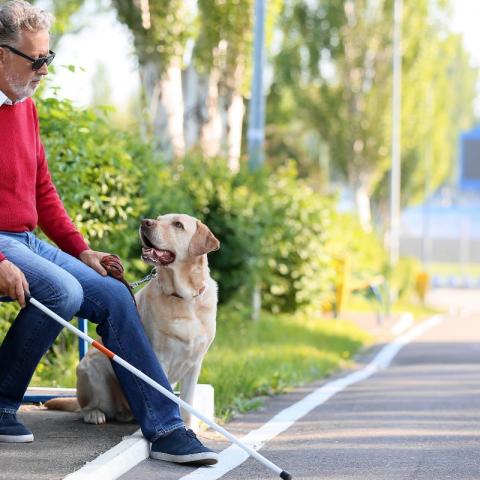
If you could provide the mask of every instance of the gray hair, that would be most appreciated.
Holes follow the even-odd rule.
[[[0,3],[0,44],[15,44],[19,41],[22,31],[39,32],[37,31],[49,30],[54,19],[53,15],[34,6],[23,0],[11,0],[4,3]]]

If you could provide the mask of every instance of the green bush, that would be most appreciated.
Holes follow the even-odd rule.
[[[249,305],[253,288],[261,287],[263,307],[273,312],[290,312],[305,306],[321,306],[334,296],[335,272],[334,256],[346,251],[354,260],[355,272],[366,277],[380,272],[384,254],[375,238],[362,233],[360,227],[349,218],[334,213],[334,200],[315,193],[298,175],[293,163],[278,168],[273,172],[266,167],[254,173],[243,170],[232,174],[223,158],[207,159],[193,152],[179,164],[168,165],[155,158],[149,146],[140,140],[138,133],[129,133],[111,126],[107,109],[78,109],[69,102],[51,98],[38,101],[41,129],[53,178],[68,211],[80,230],[95,249],[118,253],[126,260],[129,273],[136,277],[150,268],[139,260],[138,221],[145,216],[153,217],[170,212],[183,212],[197,217],[210,227],[221,242],[221,251],[210,254],[210,264],[213,276],[220,283],[219,296],[222,303],[236,299]],[[14,307],[7,307],[14,315]]]
[[[254,259],[258,256],[260,235],[255,212],[256,194],[251,190],[243,173],[233,174],[228,168],[225,160],[216,158],[208,159],[191,153],[180,165],[164,165],[151,180],[155,187],[150,189],[148,216],[153,217],[167,213],[176,212],[189,214],[199,219],[207,225],[221,242],[221,250],[209,254],[209,263],[214,277],[219,283],[219,298],[222,303],[230,300],[237,294],[245,293],[252,281],[255,265]]]
[[[327,249],[334,258],[346,258],[348,262],[353,283],[358,283],[363,281],[367,281],[380,274],[385,274],[388,262],[387,253],[382,244],[378,236],[375,232],[367,232],[362,228],[358,219],[354,214],[348,213],[335,213],[332,222],[331,235],[328,244]]]
[[[274,312],[282,312],[294,311],[301,307],[309,305],[321,306],[331,295],[334,278],[334,270],[331,256],[326,247],[331,238],[332,220],[334,205],[333,200],[315,193],[306,183],[299,178],[293,162],[265,176],[265,184],[259,192],[257,211],[260,218],[262,229],[260,260],[260,267],[264,307]]]
[[[411,257],[402,257],[399,261],[396,267],[391,274],[391,280],[393,289],[398,299],[406,300],[412,298],[415,293],[416,281],[417,277],[422,270],[421,264],[419,260]]]
[[[193,215],[209,226],[221,242],[221,250],[210,255],[210,265],[214,276],[219,282],[220,302],[226,302],[238,295],[250,293],[255,284],[260,285],[263,293],[263,306],[273,311],[293,311],[303,305],[322,302],[322,297],[331,291],[332,268],[324,247],[330,226],[333,202],[314,193],[306,184],[299,180],[293,163],[273,173],[265,169],[252,174],[243,170],[238,173],[231,173],[224,159],[207,159],[197,155],[189,155],[181,165],[166,166],[158,172],[154,180],[156,189],[149,198],[151,217],[168,212],[177,211]]]
[[[13,320],[16,316],[19,310],[19,306],[18,306],[17,302],[2,302],[0,305],[0,345],[5,335]]]
[[[108,119],[108,109],[76,108],[67,100],[60,101],[54,98],[48,98],[37,102],[39,113],[42,139],[46,149],[51,173],[61,197],[70,215],[81,232],[94,248],[114,251],[122,256],[127,256],[133,243],[138,243],[137,235],[132,235],[145,208],[144,198],[146,193],[142,179],[151,161],[151,151],[135,136],[111,126]]]

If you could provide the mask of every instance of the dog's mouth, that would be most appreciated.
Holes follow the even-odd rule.
[[[174,262],[176,257],[174,252],[167,250],[160,249],[156,248],[143,232],[141,232],[142,250],[142,254],[141,256],[142,260],[148,263],[160,264],[164,266],[170,264]]]

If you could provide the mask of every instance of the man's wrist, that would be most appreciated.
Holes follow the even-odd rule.
[[[79,251],[78,258],[82,259],[80,258],[85,254],[89,254],[87,253],[92,252],[92,249],[88,248],[86,249],[85,249],[80,252]]]

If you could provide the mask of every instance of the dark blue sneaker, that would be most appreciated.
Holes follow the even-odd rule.
[[[215,465],[218,461],[218,455],[214,452],[204,446],[198,439],[192,430],[187,430],[183,427],[175,430],[166,436],[160,438],[153,443],[151,447],[150,458],[178,463],[196,465]]]
[[[18,421],[15,414],[4,413],[0,412],[0,442],[13,443],[23,443],[32,442],[34,439],[32,432],[26,428],[23,424]]]

